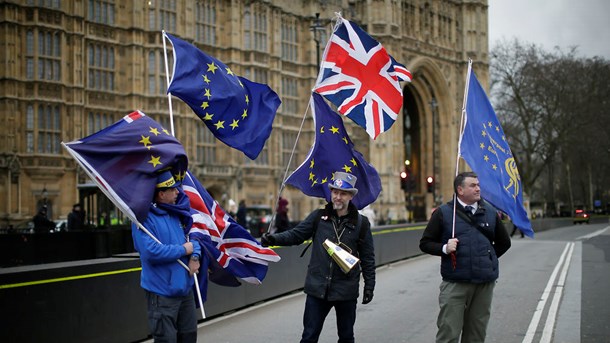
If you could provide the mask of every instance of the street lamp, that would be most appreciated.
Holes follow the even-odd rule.
[[[310,27],[310,31],[312,31],[314,36],[314,40],[316,44],[316,59],[319,70],[320,62],[320,43],[321,39],[320,34],[321,36],[320,31],[324,29],[324,28],[320,21],[320,13],[315,13],[315,18],[314,22]]]
[[[43,187],[42,194],[41,192],[43,199],[43,204],[46,208],[47,205],[48,199],[48,192],[46,188],[46,185],[44,185]]]

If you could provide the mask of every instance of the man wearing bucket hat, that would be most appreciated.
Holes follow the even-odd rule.
[[[334,306],[336,314],[339,342],[354,342],[354,326],[356,318],[356,310],[359,293],[359,282],[361,272],[364,279],[364,288],[362,304],[367,304],[372,300],[375,283],[375,264],[373,238],[367,218],[361,215],[351,201],[358,191],[355,187],[357,179],[354,175],[342,172],[335,172],[332,183],[327,184],[331,192],[330,201],[324,208],[314,211],[304,220],[292,229],[281,233],[271,234],[267,233],[262,236],[261,241],[264,246],[273,245],[298,245],[311,238],[312,251],[304,288],[307,295],[303,320],[304,327],[301,342],[317,342],[326,317]],[[361,261],[345,272],[323,245],[327,240],[338,246]]]
[[[199,258],[201,254],[201,248],[197,242],[187,242],[183,225],[179,217],[172,211],[171,206],[175,204],[179,193],[179,185],[175,180],[170,171],[164,171],[158,176],[153,199],[147,218],[142,224],[151,234],[162,243],[159,243],[143,231],[132,225],[132,234],[134,241],[135,249],[139,252],[142,266],[141,279],[141,287],[145,290],[147,299],[149,327],[155,341],[172,342],[197,342],[197,315],[192,288],[194,283],[193,275],[199,268]],[[178,263],[178,258],[190,267],[188,271]]]

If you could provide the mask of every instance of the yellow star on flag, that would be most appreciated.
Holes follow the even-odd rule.
[[[239,120],[233,119],[233,121],[230,125],[232,128],[232,130],[237,129],[235,128],[239,127],[238,122],[239,124]]]
[[[248,116],[247,111],[247,109],[244,109],[244,110],[241,116],[242,116],[242,119],[244,119]]]
[[[221,121],[219,120],[218,122],[213,125],[215,125],[217,130],[222,129],[220,128],[224,128],[224,122],[226,121]]]
[[[234,74],[231,69],[227,67],[226,70],[228,75],[234,75]]]
[[[202,119],[206,121],[211,120],[212,120],[212,119],[214,115],[210,113],[205,112],[207,113],[205,115]]]
[[[152,156],[151,154],[151,160],[147,162],[154,165],[152,166],[155,167],[160,164],[162,164],[160,160],[160,156],[158,157]]]
[[[357,166],[358,165],[356,160],[354,159],[356,158],[352,158],[351,161],[353,165],[353,166]]]
[[[150,127],[150,128],[149,132],[153,133],[156,136],[160,134],[157,128]]]
[[[174,175],[174,178],[177,180],[175,181],[180,181],[184,179],[186,174],[186,171],[180,172],[179,170],[178,174]]]
[[[208,101],[211,97],[211,93],[210,89],[207,89],[206,87],[205,92],[203,96],[208,97]]]
[[[308,168],[313,169],[315,164],[314,160],[313,158],[310,162],[310,167]]]
[[[202,109],[205,109],[209,107],[209,103],[208,101],[204,101],[201,106]]]
[[[350,167],[346,165],[344,165],[342,169],[347,173],[351,173],[351,167]]]
[[[313,180],[315,177],[315,173],[314,175],[311,171],[309,175],[309,180]]]
[[[206,77],[208,76],[204,74],[203,76],[202,74],[204,82],[206,82],[208,85],[210,82],[210,81],[208,77]]]
[[[211,71],[214,75],[217,68],[218,70],[218,68],[215,64],[214,62],[207,64],[208,68],[207,71]]]
[[[141,139],[142,138],[139,142],[140,144],[141,142],[144,146],[145,147],[150,150],[150,149],[149,145],[153,145],[152,144],[150,141],[150,136],[146,136],[141,135]]]
[[[335,134],[339,133],[339,129],[333,126],[332,125],[331,129],[330,129],[333,134]]]

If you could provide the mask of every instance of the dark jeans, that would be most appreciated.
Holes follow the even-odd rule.
[[[194,297],[192,291],[186,296],[173,298],[165,297],[146,291],[148,310],[148,321],[150,330],[155,342],[172,343],[184,342],[185,343],[196,343],[197,339],[197,317]]]
[[[356,318],[356,313],[357,299],[344,301],[329,301],[311,296],[307,295],[303,322],[304,328],[302,336],[301,343],[312,343],[317,342],[323,326],[326,317],[333,306],[336,314],[338,336],[339,336],[338,343],[347,343],[354,342],[354,333],[353,329]]]

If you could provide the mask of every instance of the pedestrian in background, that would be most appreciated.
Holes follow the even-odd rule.
[[[245,200],[240,200],[238,207],[238,209],[236,215],[236,220],[239,225],[246,229],[248,229],[247,220],[247,211],[246,204]]]
[[[186,242],[185,228],[178,215],[172,212],[171,205],[175,205],[179,190],[179,185],[168,170],[159,175],[155,189],[153,202],[150,207],[147,218],[142,224],[155,237],[162,243],[159,243],[132,223],[132,234],[134,241],[135,249],[139,252],[142,266],[141,277],[141,286],[146,292],[148,315],[148,324],[155,342],[188,342],[195,343],[197,339],[197,318],[196,307],[193,292],[194,279],[193,275],[200,267],[201,248],[198,242]],[[189,272],[177,262],[178,258],[189,266]]]
[[[80,202],[73,205],[73,209],[67,217],[67,231],[79,231],[84,229],[85,223],[85,215],[84,211],[82,211]]]
[[[511,242],[497,210],[480,196],[480,186],[477,175],[472,172],[464,172],[457,175],[454,181],[454,188],[457,204],[452,201],[442,205],[433,213],[420,241],[420,248],[423,252],[433,255],[441,256],[441,269],[442,281],[440,287],[439,302],[440,310],[437,320],[438,331],[436,337],[436,342],[459,342],[461,334],[461,342],[484,342],[488,323],[490,317],[494,286],[499,275],[498,268],[498,259],[510,248]],[[455,219],[455,235],[452,234]],[[454,204],[456,215],[454,219]]]
[[[311,238],[312,251],[305,282],[304,291],[307,295],[303,320],[303,331],[300,343],[317,342],[326,317],[331,309],[335,308],[339,342],[354,342],[354,328],[359,287],[360,273],[364,278],[364,291],[362,303],[367,304],[372,300],[375,284],[375,264],[373,240],[368,220],[360,214],[351,201],[358,191],[355,187],[356,177],[348,173],[334,172],[334,182],[328,184],[331,191],[331,200],[324,209],[316,210],[294,228],[284,232],[273,234],[265,233],[261,239],[263,246],[276,245],[298,245]],[[322,244],[327,239],[340,246],[360,259],[360,263],[346,273],[340,267],[331,257]]]
[[[47,206],[45,205],[40,208],[40,209],[36,215],[32,219],[34,226],[34,231],[37,233],[47,233],[55,229],[55,223],[49,219],[48,220],[47,213]]]
[[[290,223],[288,215],[288,205],[289,203],[287,199],[280,197],[278,202],[278,206],[276,212],[275,224],[276,232],[277,233],[286,231],[290,227]]]

